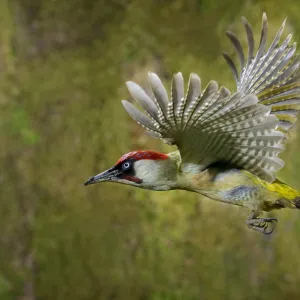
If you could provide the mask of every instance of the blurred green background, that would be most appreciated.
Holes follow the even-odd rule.
[[[182,71],[186,79],[190,72],[197,72],[205,85],[212,78],[233,90],[234,80],[220,53],[225,50],[233,54],[234,50],[224,35],[227,28],[244,37],[244,31],[239,18],[243,15],[249,19],[259,42],[262,12],[266,11],[269,19],[269,43],[284,19],[288,15],[287,31],[295,32],[295,40],[300,42],[300,2],[293,0],[256,0],[167,0],[163,1],[109,0],[0,0],[0,163],[0,299],[40,300],[93,299],[118,300],[233,299],[300,299],[300,211],[284,210],[272,214],[280,219],[275,233],[268,237],[247,229],[244,221],[248,214],[247,210],[203,199],[198,195],[185,192],[152,192],[114,184],[106,184],[83,187],[83,181],[111,166],[124,153],[138,149],[150,149],[169,152],[171,148],[147,137],[142,129],[131,120],[121,106],[120,101],[129,97],[124,84],[125,80],[134,80],[146,88],[148,70],[157,72],[168,85],[174,72]],[[287,165],[279,175],[281,179],[300,189],[300,138],[295,127],[290,143],[283,155]]]

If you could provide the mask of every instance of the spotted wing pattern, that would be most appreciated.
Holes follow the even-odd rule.
[[[155,97],[151,99],[141,87],[132,82],[127,82],[128,89],[132,97],[142,106],[146,113],[145,115],[129,102],[124,99],[122,103],[128,114],[140,124],[148,129],[149,134],[157,138],[161,138],[168,143],[177,145],[180,151],[183,162],[198,165],[200,170],[217,161],[227,161],[244,168],[268,180],[273,180],[273,173],[282,167],[283,163],[277,156],[282,149],[281,142],[284,135],[276,130],[279,120],[274,116],[270,115],[270,108],[257,103],[257,98],[253,95],[244,95],[239,92],[232,94],[224,87],[218,88],[217,82],[211,81],[202,93],[200,79],[196,74],[191,74],[187,93],[184,96],[184,82],[181,73],[174,74],[172,85],[171,101],[169,101],[167,93],[159,77],[153,73],[149,73],[149,83]]]
[[[266,50],[268,26],[266,14],[263,14],[262,23],[262,28],[260,42],[256,55],[254,57],[254,42],[253,33],[251,27],[246,19],[242,18],[246,33],[248,44],[248,58],[245,59],[244,51],[238,38],[231,32],[227,32],[228,37],[232,43],[238,55],[241,69],[238,73],[238,68],[231,58],[227,53],[222,53],[232,71],[237,85],[237,90],[245,94],[255,94],[258,98],[260,103],[270,107],[272,114],[276,115],[279,120],[279,125],[278,129],[287,134],[296,122],[298,113],[300,109],[300,71],[299,67],[300,63],[299,57],[296,53],[296,42],[292,43],[292,34],[289,34],[280,44],[280,40],[285,26],[286,20],[282,24],[269,48]]]
[[[127,82],[129,93],[139,103],[147,114],[143,113],[126,100],[122,101],[124,107],[131,117],[147,129],[149,134],[154,137],[163,139],[167,143],[177,145],[184,164],[191,164],[195,166],[201,171],[211,164],[219,161],[228,162],[238,167],[243,168],[270,182],[274,181],[274,173],[283,167],[284,163],[277,155],[283,150],[283,142],[285,134],[295,122],[296,115],[299,108],[299,63],[295,51],[295,45],[289,45],[291,38],[289,37],[280,45],[279,41],[283,30],[283,24],[268,50],[265,51],[267,28],[267,17],[263,14],[263,26],[259,48],[255,56],[253,33],[247,21],[243,19],[246,30],[248,42],[248,57],[246,61],[240,41],[231,33],[227,34],[237,50],[241,65],[240,74],[232,59],[226,53],[224,56],[232,71],[237,83],[237,92],[232,94],[224,87],[219,88],[215,81],[211,81],[202,92],[200,78],[195,74],[190,75],[187,92],[184,94],[184,82],[182,74],[178,73],[173,76],[170,100],[167,92],[160,79],[155,73],[149,73],[149,84],[153,95],[149,96],[140,86],[132,82]]]

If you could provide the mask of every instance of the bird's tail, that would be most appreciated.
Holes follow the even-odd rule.
[[[300,209],[300,196],[296,196],[295,198],[291,199],[280,199],[279,201],[283,206],[283,207],[287,208]]]
[[[284,21],[267,51],[266,48],[268,25],[266,14],[263,14],[261,35],[259,47],[254,56],[254,41],[253,32],[248,22],[245,18],[242,19],[246,32],[248,44],[248,56],[246,60],[240,40],[232,33],[227,31],[227,35],[233,44],[238,55],[241,66],[241,73],[227,53],[223,53],[224,57],[233,73],[237,84],[237,90],[245,94],[252,94],[256,95],[260,103],[270,107],[272,114],[276,115],[279,120],[279,124],[278,129],[286,134],[293,126],[297,119],[297,115],[300,109],[300,62],[299,58],[296,54],[296,42],[292,43],[292,34],[289,34],[285,40],[280,43],[281,36],[285,25]]]
[[[300,209],[300,197],[297,197],[297,198],[293,200],[293,202],[295,206],[295,208]]]
[[[277,199],[270,200],[272,201],[266,205],[270,207],[270,209],[279,208],[293,208],[300,209],[300,191],[298,191],[294,189],[288,185],[276,179],[277,180],[272,183],[266,183],[266,188],[270,191],[274,192],[278,195]]]

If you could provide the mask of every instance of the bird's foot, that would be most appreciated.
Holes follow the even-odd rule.
[[[277,220],[276,218],[259,218],[252,216],[251,216],[246,220],[246,225],[247,223],[248,227],[254,230],[258,231],[267,235],[271,234],[274,231]]]

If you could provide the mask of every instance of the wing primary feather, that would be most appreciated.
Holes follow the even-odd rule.
[[[256,59],[261,59],[261,58],[265,51],[266,40],[267,38],[268,28],[267,17],[265,13],[263,13],[262,22],[262,26],[260,42],[258,51],[256,57],[258,58]]]
[[[172,82],[171,94],[171,98],[173,105],[173,114],[175,123],[177,123],[176,120],[176,113],[181,101],[183,100],[184,96],[184,80],[181,72],[177,72],[173,77]]]
[[[245,59],[244,52],[240,42],[238,39],[235,35],[235,34],[229,31],[227,31],[226,34],[227,36],[230,40],[235,48],[236,51],[238,55],[241,67],[242,68],[244,67]]]
[[[157,102],[157,105],[160,107],[161,111],[166,119],[168,108],[169,99],[168,101],[168,95],[165,88],[162,83],[159,77],[155,73],[151,72],[149,72],[148,75],[149,83],[152,91],[154,95]]]
[[[197,100],[201,93],[201,81],[198,75],[194,73],[191,73],[189,78],[188,91],[186,97],[187,98],[186,103],[186,108],[185,113],[191,108],[197,104]]]
[[[158,108],[155,103],[139,85],[131,81],[129,81],[125,83],[130,94],[142,107],[150,116],[158,122],[159,122],[158,115]]]
[[[229,53],[224,52],[222,53],[224,58],[232,72],[235,80],[238,85],[239,79],[238,71],[236,67],[236,66],[231,58],[228,54]]]
[[[201,81],[198,75],[194,73],[193,72],[190,76],[189,80],[188,91],[186,97],[186,102],[183,119],[184,117],[184,128],[187,126],[199,102],[201,93]]]
[[[248,21],[245,17],[242,17],[242,21],[244,25],[246,32],[248,44],[248,58],[247,65],[249,66],[251,62],[254,57],[254,41],[253,32],[251,27]]]
[[[277,46],[280,40],[282,34],[285,27],[286,21],[287,20],[286,18],[283,22],[276,35],[268,50],[267,54],[271,53]]]
[[[191,105],[197,105],[199,101],[196,101],[198,98],[201,92],[201,83],[200,79],[197,74],[191,73],[193,74],[190,74],[187,92],[185,96],[178,107],[177,114],[177,119],[180,124],[180,130],[184,130],[185,126],[186,128],[187,120],[187,119],[189,119],[188,113],[189,114],[193,108],[188,107]]]
[[[159,132],[159,126],[155,126],[152,121],[152,120],[142,113],[133,105],[129,102],[125,100],[122,100],[122,104],[125,109],[130,116],[138,123],[144,127],[152,131]]]

